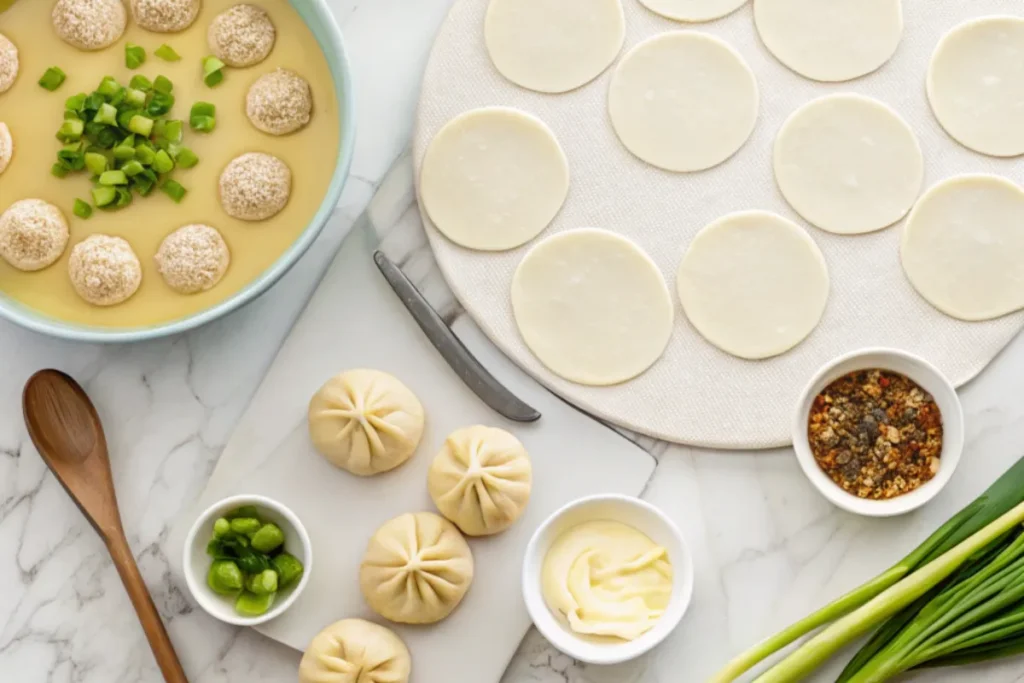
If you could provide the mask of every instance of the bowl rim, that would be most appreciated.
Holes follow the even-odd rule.
[[[816,371],[802,390],[793,414],[792,431],[793,449],[802,471],[823,497],[845,511],[869,517],[889,517],[905,514],[922,506],[934,498],[950,481],[961,459],[965,436],[963,408],[955,388],[946,376],[934,365],[922,357],[908,351],[884,347],[867,347],[846,353],[826,363]],[[814,397],[830,382],[847,372],[870,367],[879,367],[905,375],[920,385],[929,384],[939,389],[942,393],[928,389],[937,403],[943,402],[952,407],[952,411],[942,410],[943,438],[939,472],[930,480],[911,492],[884,501],[860,498],[842,489],[826,476],[818,465],[811,451],[807,434],[807,420]],[[841,371],[836,369],[852,363]],[[857,363],[863,358],[864,364]]]
[[[144,327],[120,328],[95,327],[66,322],[46,316],[5,296],[0,296],[0,317],[26,329],[55,338],[94,343],[119,343],[149,340],[187,332],[235,311],[262,295],[294,266],[319,236],[337,205],[350,172],[355,149],[356,128],[351,64],[345,48],[340,28],[325,0],[307,0],[326,32],[326,45],[320,45],[331,68],[339,110],[340,135],[338,149],[339,159],[326,193],[317,211],[301,234],[272,264],[235,294],[211,307],[185,317]],[[336,70],[328,54],[328,47],[337,58]]]
[[[239,494],[220,499],[209,506],[199,514],[186,535],[182,552],[182,571],[187,587],[195,602],[209,615],[220,621],[238,626],[255,626],[266,622],[279,616],[291,607],[309,583],[313,565],[312,542],[305,527],[294,512],[284,504],[265,496],[257,494]],[[270,509],[284,518],[294,527],[304,554],[303,562],[304,572],[299,582],[282,601],[276,602],[265,614],[254,617],[245,617],[233,612],[220,612],[212,609],[208,606],[209,596],[200,586],[200,582],[205,587],[205,581],[201,582],[192,570],[193,548],[197,536],[207,525],[215,514],[227,507],[236,507],[249,504],[259,508]]]
[[[658,645],[676,629],[689,607],[692,600],[695,579],[693,555],[682,533],[673,520],[657,507],[637,497],[621,494],[610,493],[585,496],[569,502],[550,514],[534,531],[524,553],[521,577],[523,597],[532,622],[546,639],[557,649],[577,660],[596,665],[612,665],[632,660],[646,653]],[[545,547],[540,547],[550,528],[566,515],[577,509],[601,503],[638,508],[646,513],[666,530],[678,547],[681,557],[672,557],[674,586],[669,605],[655,627],[634,640],[607,646],[586,641],[574,635],[558,621],[544,598],[540,582],[544,557],[555,538],[549,539]]]

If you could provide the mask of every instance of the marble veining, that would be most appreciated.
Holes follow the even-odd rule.
[[[164,542],[170,521],[202,487],[234,425],[341,240],[408,144],[421,71],[434,34],[451,0],[328,0],[343,30],[355,73],[359,134],[353,174],[326,230],[299,264],[265,296],[227,318],[184,336],[128,346],[108,347],[51,340],[0,321],[0,539],[0,681],[16,683],[155,683],[161,680],[131,607],[100,541],[46,469],[28,439],[20,414],[20,389],[30,374],[41,367],[57,367],[75,376],[93,397],[106,427],[119,501],[130,543],[193,683],[294,681],[299,654],[251,631],[222,625],[200,611],[170,576]],[[960,469],[948,489],[925,509],[896,520],[867,520],[842,513],[825,502],[803,478],[789,449],[757,453],[721,453],[638,440],[660,463],[644,495],[680,523],[697,561],[695,599],[682,625],[663,646],[639,661],[608,668],[585,666],[553,650],[534,630],[526,636],[501,683],[689,683],[703,680],[734,653],[887,566],[991,482],[1024,451],[1024,397],[1018,389],[1024,370],[1024,340],[1017,338],[983,374],[961,391],[967,419],[967,447]],[[405,195],[375,205],[375,226],[399,226],[382,235],[384,248],[398,260],[449,321],[460,314],[433,262]],[[1024,658],[970,670],[970,677],[995,683],[1024,682]],[[963,681],[964,671],[908,676],[908,680]],[[423,673],[422,683],[441,683],[443,674]]]

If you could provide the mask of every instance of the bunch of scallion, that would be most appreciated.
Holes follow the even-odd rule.
[[[973,502],[960,511],[900,562],[866,583],[736,657],[711,679],[711,683],[726,683],[818,627],[826,627],[758,677],[756,683],[787,683],[802,680],[852,640],[879,628],[843,671],[838,683],[878,683],[915,667],[956,665],[1024,653],[1024,457]]]

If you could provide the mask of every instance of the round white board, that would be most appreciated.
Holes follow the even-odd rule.
[[[989,172],[1024,181],[1019,159],[988,158],[958,145],[939,126],[928,105],[924,81],[931,55],[941,36],[962,21],[985,14],[1021,14],[1019,0],[935,0],[904,3],[905,34],[893,59],[873,74],[849,83],[830,85],[803,79],[775,60],[758,40],[749,3],[722,20],[686,27],[652,13],[635,0],[622,0],[627,25],[623,52],[655,33],[683,28],[705,31],[728,41],[748,62],[764,95],[753,135],[732,158],[707,172],[680,174],[659,170],[637,159],[622,146],[607,120],[607,92],[612,68],[578,90],[556,96],[527,91],[503,79],[489,60],[482,36],[487,0],[457,0],[437,38],[425,75],[413,148],[417,171],[431,137],[451,118],[471,108],[493,105],[518,107],[539,117],[554,131],[569,160],[571,183],[567,201],[550,226],[535,241],[507,252],[477,253],[449,242],[425,219],[428,237],[439,264],[454,293],[490,338],[518,364],[568,401],[611,422],[659,438],[695,445],[728,448],[765,448],[790,444],[791,414],[803,385],[822,364],[842,353],[868,346],[891,346],[917,353],[939,366],[958,386],[976,375],[1024,325],[1024,312],[987,322],[967,323],[943,315],[915,292],[900,267],[899,244],[903,223],[868,235],[834,236],[808,225],[787,204],[775,187],[771,152],[780,126],[797,107],[819,96],[854,91],[880,100],[899,112],[919,137],[925,160],[925,188],[954,174]],[[740,210],[768,210],[791,219],[806,229],[825,255],[832,289],[821,324],[801,344],[779,357],[748,362],[728,355],[705,341],[687,320],[675,296],[675,327],[664,357],[638,378],[612,387],[583,387],[555,376],[532,355],[516,329],[510,302],[511,277],[526,251],[542,237],[580,227],[599,227],[618,232],[636,242],[653,258],[672,291],[684,248],[701,228],[723,215]]]

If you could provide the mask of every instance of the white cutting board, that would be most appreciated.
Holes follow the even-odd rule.
[[[470,541],[476,565],[474,582],[465,600],[449,619],[431,627],[394,627],[412,651],[414,683],[497,683],[530,623],[520,591],[520,566],[528,538],[543,519],[555,509],[576,497],[603,492],[639,494],[654,470],[655,459],[618,434],[581,413],[537,385],[496,350],[464,315],[454,328],[464,342],[503,383],[544,415],[531,425],[511,423],[489,409],[454,374],[426,339],[372,263],[370,227],[362,222],[352,231],[287,340],[225,449],[205,490],[174,526],[165,547],[180,578],[181,548],[187,531],[202,510],[219,499],[239,493],[265,494],[293,508],[307,528],[313,542],[314,564],[305,594],[282,616],[257,628],[266,635],[301,651],[324,626],[345,617],[363,617],[386,623],[368,610],[361,596],[356,573],[369,537],[380,524],[404,512],[433,509],[426,487],[427,468],[448,433],[459,427],[483,423],[512,431],[528,448],[534,467],[534,488],[526,513],[508,532],[489,539]],[[370,367],[394,373],[420,397],[427,415],[427,429],[416,456],[395,471],[365,480],[333,467],[314,451],[307,434],[306,411],[309,398],[327,378],[345,368]]]

